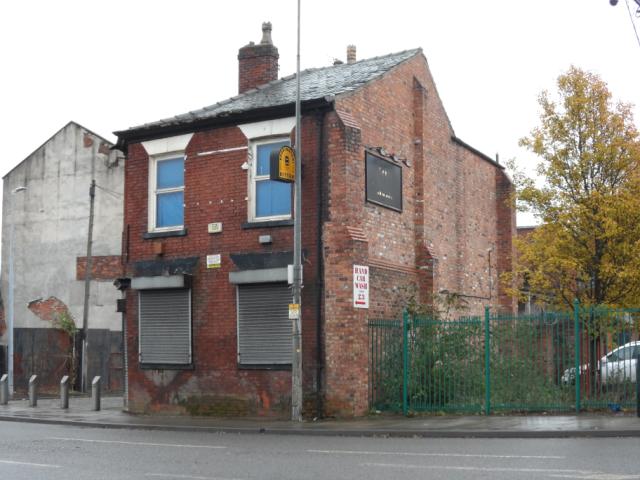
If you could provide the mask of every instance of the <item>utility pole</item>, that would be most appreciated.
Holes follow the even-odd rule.
[[[14,308],[15,270],[14,261],[15,226],[16,218],[14,195],[19,192],[26,191],[26,186],[19,186],[11,191],[10,202],[10,207],[11,223],[9,245],[9,280],[8,303],[7,307],[8,313],[8,337],[7,360],[8,386],[10,396],[13,396],[14,390]]]
[[[302,378],[301,325],[302,310],[301,305],[302,278],[301,253],[301,147],[301,116],[300,93],[300,0],[297,0],[297,54],[296,77],[296,93],[295,114],[296,118],[295,137],[295,171],[294,194],[294,254],[293,277],[293,304],[297,305],[298,314],[293,321],[293,347],[292,370],[292,421],[302,421]]]
[[[87,392],[88,366],[88,328],[89,306],[90,288],[92,261],[92,238],[94,215],[95,191],[96,184],[95,179],[92,179],[89,192],[90,198],[90,205],[89,222],[87,240],[87,249],[85,267],[85,278],[84,301],[82,337],[82,351],[81,362],[82,366],[81,385],[82,392]]]

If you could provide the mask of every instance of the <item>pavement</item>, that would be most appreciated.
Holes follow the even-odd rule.
[[[328,436],[353,436],[456,438],[556,438],[585,437],[640,437],[640,420],[635,413],[562,415],[478,415],[416,416],[408,418],[398,415],[373,415],[357,419],[325,419],[314,421],[296,422],[263,418],[232,418],[148,415],[134,415],[125,411],[122,396],[104,396],[100,411],[93,411],[91,398],[85,397],[70,397],[69,409],[62,410],[58,398],[39,399],[36,407],[30,407],[27,400],[11,400],[8,405],[0,405],[0,421],[6,421],[116,429],[134,429],[195,432],[255,433]]]

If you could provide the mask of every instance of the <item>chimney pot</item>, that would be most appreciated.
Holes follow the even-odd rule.
[[[270,22],[265,22],[261,25],[263,34],[261,42],[258,44],[251,42],[240,49],[238,54],[239,68],[239,93],[242,93],[278,79],[278,63],[279,55],[278,50],[273,44],[271,36],[272,26]]]
[[[264,45],[266,44],[269,45],[273,45],[272,39],[271,36],[272,26],[271,22],[263,22],[262,26],[262,30],[263,34],[262,39],[260,43]]]
[[[347,64],[351,64],[356,62],[356,46],[354,45],[348,45],[347,48]]]

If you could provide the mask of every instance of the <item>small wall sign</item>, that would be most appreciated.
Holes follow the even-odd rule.
[[[272,151],[270,157],[270,180],[272,180],[290,183],[295,182],[295,151],[289,146],[284,146],[278,151]]]
[[[221,266],[221,254],[213,254],[211,255],[207,255],[206,258],[206,264],[208,269],[215,268],[220,268]]]
[[[291,320],[295,320],[299,318],[300,316],[300,304],[289,304],[289,319]]]
[[[353,265],[353,304],[355,308],[369,308],[369,266]]]
[[[220,222],[216,222],[212,223],[209,223],[208,226],[208,233],[218,233],[222,232],[222,223]]]

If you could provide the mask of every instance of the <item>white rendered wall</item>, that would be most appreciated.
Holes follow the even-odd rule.
[[[93,168],[97,186],[95,200],[95,216],[93,234],[93,256],[121,255],[123,210],[123,160],[116,161],[116,152],[109,152],[101,138],[71,122],[4,177],[2,232],[2,296],[4,303],[5,318],[8,313],[9,260],[11,224],[15,225],[13,252],[15,277],[14,296],[14,328],[51,328],[51,324],[39,318],[26,307],[29,302],[54,296],[67,305],[78,327],[82,326],[84,295],[84,282],[76,279],[76,258],[86,255],[89,209],[89,191]],[[115,312],[117,299],[121,297],[110,281],[91,281],[89,329],[121,330],[121,315]],[[16,187],[27,187],[24,191],[12,193]],[[7,344],[6,332],[1,343]]]

